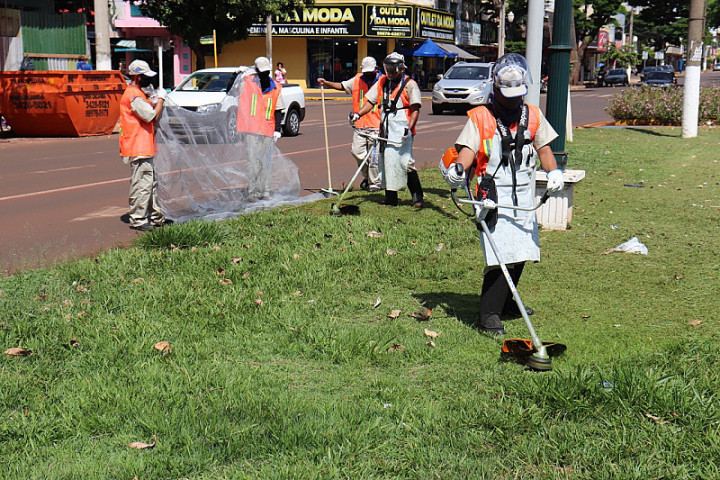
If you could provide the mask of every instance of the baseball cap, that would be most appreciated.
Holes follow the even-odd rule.
[[[263,56],[256,58],[254,64],[255,67],[258,72],[267,72],[271,71],[272,67],[270,62],[268,58]]]
[[[509,53],[500,58],[494,67],[493,72],[494,85],[498,88],[504,97],[508,98],[512,98],[526,95],[528,91],[527,85],[532,82],[531,77],[526,59],[522,55],[515,53]]]
[[[361,72],[364,73],[370,72],[374,72],[376,69],[377,64],[375,59],[372,57],[366,57],[362,59],[361,68]]]
[[[144,75],[150,77],[154,77],[158,73],[151,70],[147,62],[140,60],[134,60],[128,67],[128,74],[132,76],[135,75]]]

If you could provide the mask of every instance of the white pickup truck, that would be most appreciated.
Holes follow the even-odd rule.
[[[237,101],[228,101],[227,93],[232,86],[238,74],[242,73],[246,67],[223,67],[198,70],[188,77],[176,88],[168,94],[168,98],[177,105],[196,113],[218,116],[218,120],[228,138],[235,135],[237,115]],[[305,101],[304,92],[299,85],[291,84],[285,84],[281,90],[281,94],[285,107],[282,123],[282,131],[285,136],[296,136],[299,132],[300,124],[305,118]],[[169,124],[173,126],[172,117]]]

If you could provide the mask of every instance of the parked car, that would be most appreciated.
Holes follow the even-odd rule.
[[[669,87],[674,86],[677,82],[673,73],[665,71],[655,71],[648,73],[645,80],[642,84],[643,86],[660,87],[666,88]]]
[[[644,82],[646,78],[649,73],[659,71],[661,70],[661,66],[646,66],[641,72],[639,76],[641,81]]]
[[[609,70],[604,79],[604,83],[607,85],[619,85],[628,86],[629,82],[626,70],[621,68]]]
[[[492,82],[491,78],[493,63],[480,63],[458,62],[450,68],[434,86],[432,97],[432,112],[436,115],[442,114],[445,109],[454,109],[472,107],[487,104],[489,100],[489,96],[492,91]]]
[[[717,62],[713,64],[712,70],[715,71],[720,71],[720,62]]]
[[[198,131],[192,131],[196,138],[204,136],[209,139],[222,135],[216,135],[219,124],[224,130],[225,138],[232,138],[236,133],[237,111],[237,99],[228,95],[228,91],[233,85],[238,75],[248,67],[233,68],[221,67],[198,70],[188,77],[176,88],[168,94],[168,99],[187,110],[193,111],[218,118],[214,121],[207,121],[198,126]],[[305,116],[305,101],[304,92],[299,85],[287,84],[282,87],[281,94],[285,107],[281,124],[284,136],[298,136],[300,125]],[[178,124],[177,134],[184,135],[185,130],[177,119],[168,118],[171,127]]]

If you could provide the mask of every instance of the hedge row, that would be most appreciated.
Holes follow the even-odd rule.
[[[642,123],[660,125],[682,125],[683,97],[683,87],[677,87],[665,88],[637,87],[635,88],[626,88],[612,98],[605,110],[610,115],[619,123]],[[720,86],[714,85],[700,88],[699,117],[699,124],[720,124]]]

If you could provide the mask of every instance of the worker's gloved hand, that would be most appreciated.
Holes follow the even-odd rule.
[[[560,169],[555,169],[547,173],[547,188],[548,192],[552,193],[556,193],[561,191],[564,187],[563,174]]]
[[[281,132],[277,131],[276,130],[273,134],[273,143],[276,143],[279,138],[281,138],[282,135]]]
[[[357,121],[359,120],[360,116],[360,115],[354,112],[351,112],[348,117],[348,119],[350,126],[354,128]]]
[[[163,88],[159,88],[157,91],[157,95],[158,99],[162,99],[165,100],[167,96],[167,91]]]
[[[463,187],[466,178],[465,171],[461,163],[452,163],[448,169],[445,178],[449,186],[453,189],[458,189]]]

